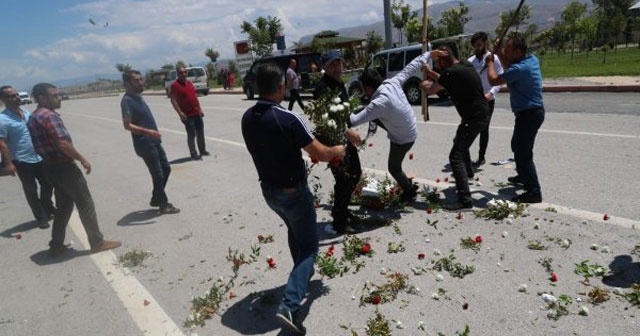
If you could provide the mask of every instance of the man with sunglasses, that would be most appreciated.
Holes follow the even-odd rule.
[[[50,226],[48,222],[53,216],[56,210],[51,200],[53,189],[49,182],[44,177],[42,167],[42,159],[35,151],[27,125],[30,115],[29,111],[20,106],[21,100],[15,88],[3,85],[0,89],[0,100],[5,104],[5,110],[0,113],[0,152],[5,165],[4,169],[6,173],[13,176],[18,173],[25,196],[39,228],[45,229]],[[38,197],[38,183],[40,187],[40,194]]]

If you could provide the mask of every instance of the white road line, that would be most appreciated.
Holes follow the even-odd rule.
[[[155,335],[172,336],[186,336],[140,282],[124,268],[116,266],[117,262],[116,256],[112,250],[89,255],[105,279],[113,289],[133,320],[144,335],[157,336]],[[86,235],[76,211],[74,211],[69,221],[69,225],[74,234],[78,237],[81,245],[86,249],[90,248]]]
[[[609,137],[631,139],[640,139],[640,136],[636,135],[615,134],[601,133],[586,132],[574,131],[556,130],[552,130],[541,128],[538,132],[545,133],[554,133],[561,134],[580,135],[595,136],[604,137]],[[435,122],[431,121],[427,122],[421,121],[417,121],[417,123],[426,124],[430,124],[444,126],[452,126],[456,127],[460,124],[455,123],[439,122]],[[490,126],[490,129],[509,130],[513,130],[513,127],[495,126]]]
[[[538,204],[529,204],[533,208],[544,210],[549,207],[553,207],[558,213],[596,222],[611,224],[633,229],[640,228],[640,221],[620,217],[610,216],[609,220],[603,221],[603,214],[568,207],[549,203],[540,203]],[[634,138],[640,138],[635,136],[579,132],[561,131],[541,130],[539,131],[586,135],[597,135],[613,137]],[[230,145],[246,148],[246,144],[228,140],[205,136],[206,139],[223,143]],[[433,181],[416,177],[415,181],[427,184],[432,187],[438,187],[441,189],[449,184],[440,184]],[[120,122],[122,121],[108,118],[69,113],[65,114],[71,114],[78,116],[113,122]],[[365,167],[364,169],[369,172],[381,176],[383,176],[389,172]],[[185,131],[179,131],[161,128],[162,131],[182,135],[186,135]],[[457,126],[458,124],[453,123],[433,122],[428,122],[434,124],[448,126]],[[495,194],[486,190],[482,190],[487,193],[491,193],[496,198],[501,198],[500,194]],[[503,127],[491,127],[491,128],[511,130],[513,128]],[[425,122],[418,121],[420,124]]]

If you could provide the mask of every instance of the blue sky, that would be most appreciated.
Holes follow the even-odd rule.
[[[383,19],[383,0],[315,0],[311,1],[253,0],[61,0],[2,0],[3,10],[2,23],[5,39],[0,56],[0,85],[8,84],[27,91],[38,82],[48,82],[91,75],[118,74],[114,64],[125,63],[145,72],[181,60],[187,63],[198,64],[208,62],[203,52],[207,47],[219,51],[222,58],[234,58],[233,42],[248,38],[239,28],[243,21],[253,22],[257,16],[276,16],[283,24],[288,45],[304,36],[324,30],[369,24]],[[423,0],[404,0],[416,10],[422,8]],[[429,4],[445,0],[430,0]]]

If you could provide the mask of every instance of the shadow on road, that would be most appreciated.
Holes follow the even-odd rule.
[[[148,225],[157,222],[153,219],[161,215],[159,210],[155,209],[148,209],[144,210],[134,211],[126,215],[121,219],[117,223],[118,226],[141,225]]]
[[[225,326],[243,335],[261,335],[281,328],[275,317],[278,305],[282,296],[284,289],[284,285],[279,287],[252,293],[242,299],[234,304],[221,315],[221,323]],[[303,319],[308,313],[310,307],[314,300],[328,293],[328,288],[324,286],[320,280],[312,280],[309,284],[309,293],[300,309]],[[283,336],[292,334],[284,330],[277,334]]]
[[[65,262],[77,257],[86,256],[91,254],[91,250],[84,250],[80,251],[76,250],[71,246],[69,249],[60,255],[56,256],[51,256],[48,249],[33,254],[30,258],[34,263],[40,266],[52,265]]]
[[[637,283],[640,283],[640,262],[633,262],[631,255],[617,255],[609,265],[610,270],[613,275],[603,277],[603,284],[613,287],[628,288]]]
[[[194,160],[190,157],[182,157],[184,158],[180,158],[169,161],[170,166],[171,165],[176,164],[180,164],[193,161]]]
[[[15,236],[19,233],[32,230],[38,228],[37,224],[38,223],[34,220],[31,221],[22,223],[15,226],[11,228],[8,228],[0,233],[0,236],[7,238],[16,239]]]

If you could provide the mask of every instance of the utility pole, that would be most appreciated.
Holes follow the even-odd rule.
[[[385,49],[389,49],[393,46],[392,39],[392,32],[391,9],[391,5],[390,0],[383,0],[384,12],[385,39]]]

